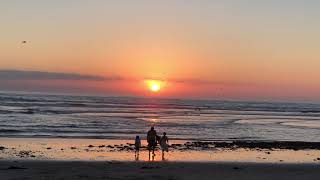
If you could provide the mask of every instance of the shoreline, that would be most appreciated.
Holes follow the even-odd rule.
[[[154,161],[177,162],[241,162],[276,163],[320,163],[320,150],[318,148],[319,143],[311,143],[297,142],[293,143],[283,142],[238,142],[200,142],[178,141],[170,141],[169,153],[165,152],[163,156],[159,147],[156,150],[155,157],[148,156],[148,151],[146,147],[146,142],[142,140],[142,147],[138,157],[135,154],[133,140],[78,139],[26,138],[0,138],[0,160],[61,160],[72,161],[76,160],[85,161],[140,161],[145,162]]]
[[[309,149],[320,150],[320,142],[310,141],[295,141],[273,140],[245,140],[247,139],[241,140],[226,139],[216,140],[203,140],[181,139],[170,139],[171,142],[180,142],[178,143],[170,143],[169,147],[175,149],[182,146],[187,150],[191,150],[196,148],[209,149],[214,147],[217,148],[228,148],[232,149],[239,148],[246,148],[253,149],[257,148],[264,149],[276,149],[299,150],[305,150]],[[76,140],[88,140],[86,141],[95,140],[102,141],[109,142],[107,141],[120,142],[126,142],[127,145],[131,146],[135,145],[133,144],[134,139],[101,138],[97,138],[67,137],[45,137],[47,136],[39,137],[24,137],[20,136],[16,137],[12,137],[0,136],[0,147],[1,145],[1,140],[6,139],[19,139],[36,140],[34,139],[41,140],[47,140],[45,139],[52,140],[58,139],[66,141],[69,140],[71,141]],[[124,150],[132,150],[132,147],[124,147]],[[146,149],[146,146],[141,147]],[[183,150],[180,148],[178,148],[178,150]],[[142,141],[146,141],[144,138]]]

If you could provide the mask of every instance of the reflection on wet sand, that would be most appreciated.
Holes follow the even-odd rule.
[[[187,144],[189,147],[188,143],[181,141],[172,141],[173,145],[170,147],[169,152],[163,152],[157,148],[154,154],[149,154],[148,150],[142,148],[139,152],[135,152],[133,148],[131,148],[129,141],[121,140],[109,140],[87,139],[50,139],[40,138],[34,139],[4,138],[0,138],[1,142],[0,152],[0,159],[16,159],[47,160],[83,160],[106,161],[180,161],[196,161],[251,162],[268,162],[289,163],[291,162],[320,163],[320,150],[316,149],[284,149],[279,146],[281,148],[260,148],[234,147],[227,145],[223,147],[211,147],[211,145],[206,144],[206,148],[187,148],[182,144]]]
[[[153,151],[152,154],[149,150],[149,154],[148,157],[149,161],[154,161],[155,153]]]
[[[139,154],[140,156],[139,152],[137,153],[136,151],[135,156],[135,161],[139,161]]]

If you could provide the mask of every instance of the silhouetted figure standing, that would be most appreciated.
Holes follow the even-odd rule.
[[[150,127],[152,128],[148,131],[147,136],[148,147],[149,153],[149,158],[150,160],[150,155],[151,149],[153,154],[153,159],[155,155],[154,151],[157,144],[157,134],[155,130],[154,131],[154,127]]]
[[[139,158],[139,152],[141,145],[141,140],[139,136],[136,136],[135,141],[135,160],[137,160],[138,162]]]
[[[164,132],[163,135],[160,140],[160,144],[162,151],[162,160],[165,160],[164,155],[165,150],[167,153],[168,151],[168,145],[169,141],[167,135],[166,137],[166,132]]]

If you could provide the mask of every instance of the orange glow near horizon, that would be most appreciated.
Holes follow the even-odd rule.
[[[144,96],[154,98],[216,99],[260,101],[301,101],[320,102],[320,55],[319,51],[320,23],[315,23],[320,17],[320,3],[317,1],[305,3],[290,3],[290,8],[281,8],[287,5],[286,0],[280,3],[276,1],[264,2],[240,0],[234,3],[219,1],[153,1],[133,1],[129,3],[114,0],[106,1],[95,0],[90,2],[84,1],[47,1],[31,1],[8,1],[0,4],[0,21],[9,25],[1,27],[0,40],[0,91],[21,91],[113,96]],[[7,70],[13,70],[9,75]],[[31,19],[27,23],[24,19]],[[56,27],[61,27],[57,32]]]
[[[164,85],[164,82],[157,80],[145,80],[145,82],[147,85],[149,90],[152,92],[156,93],[160,91]]]

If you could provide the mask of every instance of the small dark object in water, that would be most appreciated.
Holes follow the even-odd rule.
[[[71,149],[78,149],[75,147],[71,147]]]
[[[320,158],[317,158],[318,162],[320,159]]]
[[[49,150],[53,148],[49,147],[47,148],[45,148]]]
[[[272,154],[270,152],[266,152],[266,154]]]
[[[34,114],[33,110],[31,109],[26,109],[28,110],[23,113],[25,114]]]
[[[102,148],[106,146],[104,145],[101,145],[97,147]]]
[[[87,146],[90,148],[95,147],[92,145]]]
[[[241,168],[237,167],[233,167],[234,170],[239,170]]]
[[[0,150],[2,150],[7,149],[5,147],[1,146],[0,145]]]

